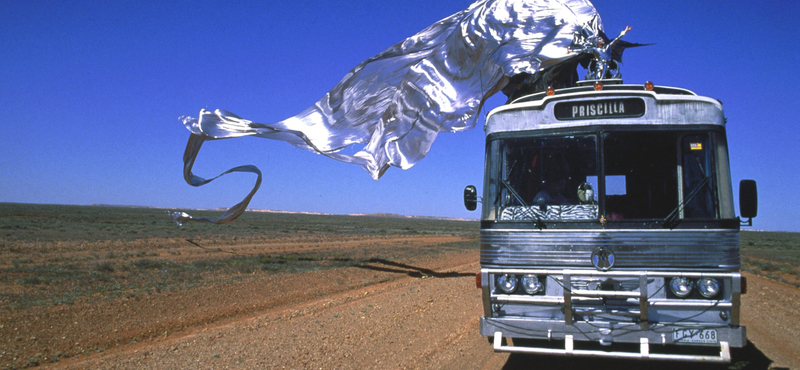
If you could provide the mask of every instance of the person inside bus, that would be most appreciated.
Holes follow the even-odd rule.
[[[551,174],[547,180],[543,181],[545,188],[538,192],[534,198],[533,204],[538,206],[547,205],[568,205],[572,203],[565,194],[567,190],[568,175],[564,172],[557,172]]]

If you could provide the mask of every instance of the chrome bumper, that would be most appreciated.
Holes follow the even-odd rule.
[[[610,357],[614,358],[668,360],[702,362],[727,363],[731,361],[730,347],[728,343],[724,341],[720,342],[720,356],[714,356],[650,353],[649,346],[649,340],[646,338],[640,338],[640,352],[610,352],[594,350],[578,350],[574,349],[574,341],[572,335],[565,335],[565,346],[564,350],[547,348],[507,346],[502,345],[502,332],[495,332],[493,339],[493,347],[496,352],[504,352],[574,356],[599,357]]]

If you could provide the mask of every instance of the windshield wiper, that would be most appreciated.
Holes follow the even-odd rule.
[[[518,202],[523,206],[526,211],[532,215],[540,231],[544,226],[540,218],[532,210],[523,199],[509,183],[507,177],[503,179],[502,178],[501,182]],[[516,160],[509,171],[510,174],[517,163]]]
[[[677,222],[675,221],[678,216],[688,203],[690,203],[705,185],[709,183],[711,177],[705,174],[703,168],[698,159],[698,164],[700,168],[701,173],[705,176],[700,184],[693,189],[684,200],[680,202],[676,208],[667,216],[663,222],[663,227],[668,227],[671,229],[675,227],[679,223],[679,219]]]

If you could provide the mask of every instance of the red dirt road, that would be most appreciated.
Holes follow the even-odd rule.
[[[158,368],[248,368],[327,369],[331,368],[494,369],[551,368],[614,368],[669,369],[679,365],[672,363],[541,357],[494,353],[486,340],[477,333],[478,318],[481,314],[479,290],[475,289],[472,273],[479,268],[475,262],[450,266],[446,271],[458,273],[450,277],[407,277],[318,299],[314,299],[195,329],[161,339],[58,364],[58,368],[124,368],[135,369]],[[744,303],[744,313],[752,346],[734,355],[734,368],[798,368],[798,310],[792,303],[799,298],[798,289],[749,275],[750,293]],[[309,282],[327,277],[325,272],[315,272],[308,275]],[[707,364],[679,364],[682,368],[707,369]]]
[[[749,341],[753,343],[760,349],[774,362],[774,366],[795,369],[800,369],[800,289],[768,279],[750,274],[744,274],[748,280],[748,293],[743,296],[742,309],[743,323],[746,327]]]

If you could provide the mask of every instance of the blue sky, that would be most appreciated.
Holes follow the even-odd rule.
[[[178,117],[197,114],[201,108],[224,109],[259,122],[275,122],[294,115],[318,100],[354,66],[444,17],[468,7],[471,2],[454,0],[382,2],[322,1],[242,1],[231,4],[203,1],[0,1],[0,101],[2,108],[0,146],[0,202],[144,205],[179,209],[230,207],[246,195],[256,178],[248,174],[231,174],[198,189],[182,181],[182,155],[189,134]],[[757,179],[760,197],[755,229],[800,231],[800,200],[794,188],[800,185],[798,110],[800,76],[797,72],[800,55],[793,38],[800,34],[800,5],[793,1],[738,2],[656,1],[594,1],[610,36],[631,25],[626,41],[657,44],[625,52],[624,81],[683,87],[723,101],[727,119],[733,181]],[[461,198],[465,184],[482,185],[484,133],[478,128],[464,133],[439,135],[428,156],[408,171],[392,167],[377,183],[359,166],[342,163],[271,140],[246,138],[206,142],[198,158],[194,173],[209,178],[237,165],[252,164],[262,169],[265,179],[250,208],[343,214],[381,212],[414,215],[477,218],[479,213],[465,211]],[[505,101],[498,94],[486,107],[493,108]]]

